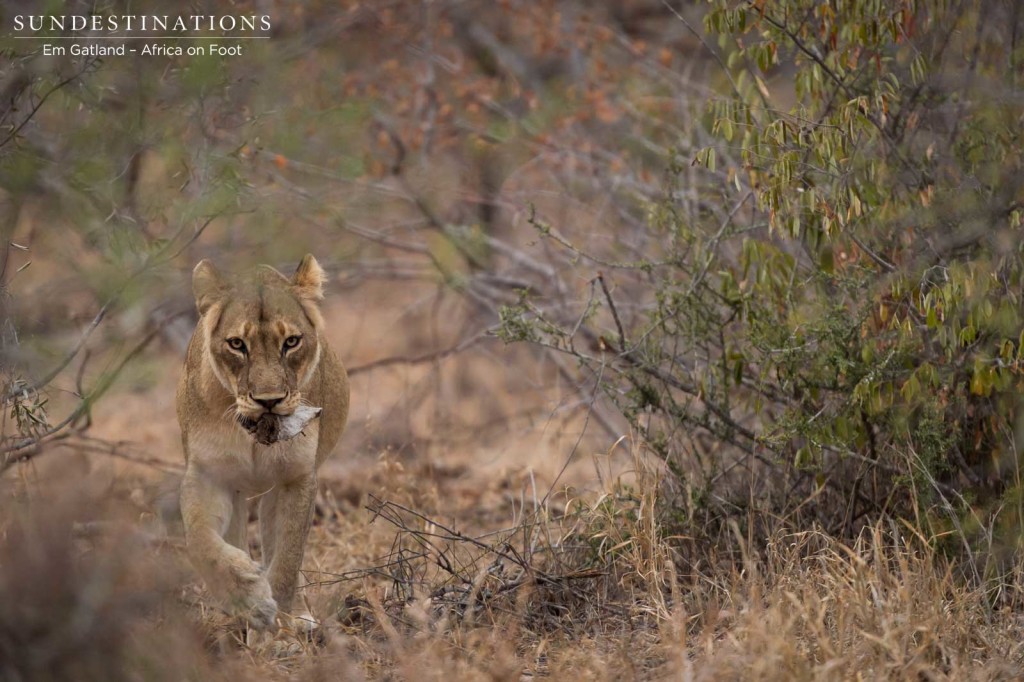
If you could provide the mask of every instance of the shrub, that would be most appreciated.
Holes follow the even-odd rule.
[[[563,348],[601,379],[606,392],[670,470],[682,496],[676,506],[682,521],[718,520],[753,506],[783,516],[797,526],[820,523],[831,533],[849,537],[875,517],[897,512],[938,534],[971,511],[981,527],[995,523],[986,515],[998,505],[1005,520],[1021,517],[1016,439],[1020,415],[1024,186],[1020,133],[1024,107],[1021,95],[1023,11],[1006,3],[750,1],[712,0],[704,22],[720,48],[712,52],[726,75],[722,95],[708,103],[703,126],[714,134],[715,144],[671,158],[663,196],[648,203],[649,247],[640,259],[611,264],[599,278],[605,333],[593,332],[588,352],[573,341],[587,326],[556,323],[526,306],[504,310],[505,335]],[[640,303],[641,315],[619,315],[620,298]],[[535,219],[542,236],[552,227]]]

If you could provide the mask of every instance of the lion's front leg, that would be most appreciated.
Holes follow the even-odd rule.
[[[261,521],[268,524],[270,533],[263,534],[265,539],[272,535],[273,549],[268,574],[274,597],[283,613],[290,610],[296,589],[312,514],[317,485],[315,476],[311,475],[280,487],[276,490],[273,505],[267,505],[274,511],[274,518]]]
[[[181,508],[185,531],[187,551],[194,565],[208,583],[212,591],[225,601],[230,611],[246,619],[253,628],[264,629],[275,629],[277,608],[269,583],[247,552],[226,542],[223,536],[231,525],[235,505],[232,492],[208,480],[191,465],[186,471],[181,488]]]
[[[277,498],[278,490],[276,486],[262,495],[259,501],[258,513],[262,563],[264,567],[269,567],[273,560],[275,549],[275,527],[277,515]]]

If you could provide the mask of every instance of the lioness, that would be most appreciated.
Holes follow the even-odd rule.
[[[227,279],[207,259],[200,262],[193,271],[193,291],[200,318],[189,346],[177,393],[177,409],[187,466],[179,494],[188,555],[216,595],[224,599],[229,610],[257,629],[275,629],[277,612],[291,612],[317,488],[317,470],[336,445],[345,427],[349,405],[349,386],[346,371],[323,337],[323,321],[317,303],[323,296],[324,272],[312,255],[305,255],[291,280],[270,266],[260,266],[239,278]],[[250,558],[247,541],[248,501],[258,497],[263,568]],[[303,612],[300,624],[308,626],[312,619]]]

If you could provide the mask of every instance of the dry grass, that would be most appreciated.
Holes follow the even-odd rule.
[[[51,481],[43,488],[23,481],[5,490],[3,563],[0,572],[0,676],[1,680],[112,679],[413,679],[417,680],[632,679],[1015,679],[1023,671],[1024,638],[1018,580],[971,587],[913,531],[894,522],[867,529],[851,547],[816,532],[777,532],[761,551],[748,550],[734,523],[739,560],[706,546],[696,562],[679,553],[685,540],[668,538],[658,519],[658,473],[634,452],[632,472],[606,480],[603,491],[578,496],[527,487],[510,494],[505,481],[491,481],[505,496],[479,487],[467,492],[461,471],[408,465],[386,456],[353,481],[326,480],[307,557],[304,597],[324,627],[312,643],[284,630],[272,638],[248,634],[210,605],[182,558],[179,538],[155,539],[142,523],[131,476],[117,478],[113,487],[73,494]],[[58,494],[64,504],[40,504]],[[354,505],[352,486],[363,489]]]
[[[720,595],[717,602],[695,604],[683,613],[695,613],[687,623],[688,647],[693,660],[683,663],[701,679],[741,676],[747,679],[1007,679],[1019,676],[1021,655],[1019,614],[1010,609],[993,611],[986,601],[985,591],[960,585],[950,569],[911,534],[899,529],[874,527],[850,547],[810,532],[778,536],[762,560],[754,562],[703,596]]]
[[[353,415],[341,452],[322,470],[322,491],[306,557],[304,599],[324,627],[312,643],[285,631],[272,638],[252,636],[215,608],[184,559],[180,538],[153,536],[152,512],[161,492],[158,476],[181,468],[172,398],[181,358],[165,351],[119,393],[96,405],[90,439],[74,438],[0,478],[0,680],[410,679],[414,680],[645,679],[1014,679],[1023,671],[1020,579],[992,576],[983,584],[971,583],[908,527],[892,524],[867,528],[851,547],[817,532],[794,533],[772,518],[719,519],[718,529],[679,536],[663,503],[659,470],[636,444],[593,456],[602,436],[579,437],[590,402],[575,385],[552,383],[553,369],[532,358],[496,363],[482,343],[450,361],[391,367],[355,375]],[[450,343],[408,335],[429,325],[417,294],[368,289],[359,297],[330,304],[331,340],[354,366],[390,356],[413,356]],[[743,528],[776,528],[768,544],[751,542]],[[125,467],[122,457],[148,460],[147,468]]]

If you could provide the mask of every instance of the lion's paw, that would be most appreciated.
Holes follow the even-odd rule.
[[[271,598],[259,598],[252,601],[245,610],[241,611],[238,615],[244,619],[250,628],[263,631],[273,631],[277,629],[276,617],[278,612],[277,603]]]
[[[277,629],[276,619],[278,612],[277,602],[273,598],[269,584],[263,576],[256,573],[242,577],[241,583],[229,603],[229,611],[235,616],[245,621],[249,627],[258,630],[272,631]]]

